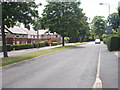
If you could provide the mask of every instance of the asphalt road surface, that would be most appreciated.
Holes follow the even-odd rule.
[[[117,64],[117,60],[116,56],[112,53],[109,53],[107,50],[105,45],[101,44],[94,44],[94,42],[90,42],[90,43],[83,45],[75,47],[61,51],[57,52],[47,55],[22,63],[3,68],[2,71],[3,84],[2,87],[5,88],[92,88],[96,78],[96,73],[98,60],[99,50],[101,48],[101,57],[101,64],[102,64],[100,76],[103,81],[104,87],[111,88],[116,88],[118,87],[117,83],[118,78],[117,76],[118,72],[117,71],[118,67]]]

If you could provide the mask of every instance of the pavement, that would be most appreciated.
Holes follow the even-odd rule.
[[[20,50],[10,51],[8,52],[8,56],[12,56],[19,55],[31,52],[33,52],[37,51],[50,49],[62,46],[63,45],[55,45],[57,46],[52,46],[42,47],[38,49],[39,48],[26,49]],[[1,51],[0,56],[1,59],[3,57],[3,53]],[[64,44],[67,45],[73,45],[75,43],[67,43],[69,44]]]
[[[2,69],[2,80],[3,78],[2,85],[3,83],[2,87],[5,88],[92,88],[94,83],[95,83],[97,71],[98,60],[99,56],[99,51],[101,47],[100,72],[100,78],[102,82],[103,86],[103,88],[118,88],[118,61],[116,56],[113,52],[109,52],[104,44],[94,44],[94,42],[91,42],[84,45],[82,45],[75,47],[50,54],[40,57],[34,59],[23,63],[21,63],[14,65],[9,66]]]
[[[107,87],[112,88],[118,88],[118,57],[113,53],[115,52],[110,52],[107,50],[107,46],[103,44],[102,46],[101,44],[101,60],[100,64],[101,62],[100,73],[100,77],[103,83],[103,88],[109,88]]]
[[[118,57],[120,57],[120,51],[114,51],[114,54]]]

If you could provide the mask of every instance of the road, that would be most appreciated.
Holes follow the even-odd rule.
[[[105,45],[101,44],[94,44],[94,42],[90,42],[90,43],[83,45],[75,47],[61,51],[57,52],[47,55],[22,63],[3,68],[2,70],[3,80],[3,88],[92,88],[96,78],[96,74],[98,59],[99,51],[101,47],[101,61],[100,74],[101,79],[103,82],[103,87],[112,88],[117,88],[118,86],[118,76],[117,78],[118,72],[117,59],[115,55],[111,52],[109,53],[107,50]]]

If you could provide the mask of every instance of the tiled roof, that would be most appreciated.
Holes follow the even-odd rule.
[[[26,34],[33,35],[37,35],[37,31],[33,30],[35,29],[28,30],[27,28],[19,27],[15,26],[14,28],[8,28],[8,30],[6,30],[6,32],[9,31],[12,33],[17,34]],[[45,29],[41,29],[39,30],[38,31],[39,35],[48,34],[53,35],[53,33],[51,33],[50,34],[49,29],[43,30]]]
[[[34,30],[33,29],[29,30],[26,28],[23,29],[27,34],[32,35],[37,35],[37,32]]]
[[[13,28],[8,28],[9,31],[15,34],[26,34],[28,33],[24,31],[24,28],[20,27],[15,27]]]

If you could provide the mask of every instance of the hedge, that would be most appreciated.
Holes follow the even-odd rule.
[[[111,35],[108,37],[103,39],[104,44],[106,44],[109,51],[113,51],[120,50],[120,35]]]
[[[11,46],[7,49],[11,51],[12,50],[16,50],[27,49],[34,48],[34,45],[30,43],[28,44],[22,44],[10,45]]]
[[[51,46],[54,46],[60,44],[56,42],[51,42]]]
[[[38,43],[34,43],[22,44],[8,45],[7,46],[7,51],[18,50],[27,49],[34,48],[38,48],[42,47],[49,46],[49,42],[46,40],[44,41],[42,41]],[[59,44],[56,42],[52,42],[51,44],[52,46],[57,45]],[[0,48],[0,52],[2,52],[2,46],[0,46],[1,50]]]
[[[109,37],[107,42],[106,43],[109,51],[111,51],[120,50],[120,37]]]

